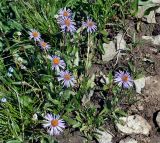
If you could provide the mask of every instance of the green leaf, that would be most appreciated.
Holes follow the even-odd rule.
[[[7,141],[7,143],[23,143],[17,140],[9,140],[11,141]]]
[[[76,128],[78,128],[82,125],[80,124],[82,123],[78,122],[71,127]]]
[[[118,108],[116,110],[115,108],[115,112],[114,110],[115,114],[118,114],[123,116],[127,116],[127,113],[126,113],[122,110]]]
[[[68,124],[73,125],[77,124],[77,121],[72,119],[72,118],[67,117],[69,116],[63,116],[63,118]]]
[[[88,127],[84,125],[83,127],[82,125],[82,129],[81,127],[80,130],[81,132],[88,128]]]
[[[32,99],[30,97],[26,96],[21,96],[19,97],[20,101],[20,102],[23,106],[28,107],[29,107],[31,103],[33,103]]]

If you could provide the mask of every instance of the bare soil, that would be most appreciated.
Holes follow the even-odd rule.
[[[138,143],[160,143],[160,129],[156,123],[155,119],[157,114],[160,109],[160,46],[156,46],[151,44],[150,42],[144,41],[142,40],[142,36],[155,36],[160,34],[160,16],[158,15],[156,16],[157,24],[148,24],[140,21],[140,25],[137,30],[137,21],[133,20],[134,19],[128,20],[126,20],[124,29],[126,33],[125,38],[126,42],[130,48],[131,43],[129,42],[134,41],[138,41],[138,44],[134,47],[132,47],[132,53],[127,56],[122,57],[118,62],[116,66],[114,66],[115,60],[112,61],[106,64],[94,64],[90,71],[88,72],[92,75],[94,73],[99,73],[101,70],[103,73],[107,73],[110,69],[110,68],[114,68],[114,70],[118,69],[121,65],[127,65],[128,61],[128,59],[132,59],[133,63],[135,66],[137,71],[142,72],[147,77],[149,77],[146,82],[146,85],[142,92],[142,94],[135,94],[135,96],[138,101],[133,105],[129,107],[127,107],[127,111],[128,109],[130,115],[133,114],[137,114],[145,118],[152,127],[152,129],[149,135],[150,136],[138,135],[130,135],[130,136],[138,141]],[[59,138],[58,139],[60,143],[82,143],[86,139],[78,132],[74,132],[73,134],[69,133]],[[109,121],[108,120],[105,126],[114,136],[113,141],[113,143],[119,143],[120,140],[127,137],[129,135],[125,135],[119,132],[113,123]],[[95,98],[98,98],[98,93],[97,96],[93,97],[92,100],[97,100],[94,102],[99,101]],[[92,141],[94,142],[88,142],[90,143],[94,143],[97,141]],[[135,36],[135,39],[131,38]],[[110,35],[115,35],[111,33]],[[113,33],[113,30],[109,30],[112,31]]]

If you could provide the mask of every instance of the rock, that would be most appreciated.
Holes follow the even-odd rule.
[[[159,111],[156,118],[156,121],[160,129],[160,111]]]
[[[120,131],[126,134],[139,134],[148,135],[150,130],[151,130],[151,127],[147,121],[142,117],[138,115],[130,115],[132,116],[125,117],[121,117],[120,120],[121,120],[125,123],[123,125],[119,123],[116,124],[116,125]]]
[[[99,143],[112,143],[112,140],[113,137],[110,132],[109,134],[109,131],[103,131],[97,130],[97,132],[99,135],[98,134],[98,139],[97,139]]]
[[[156,35],[158,36],[142,36],[142,39],[149,41],[154,45],[160,45],[160,35]]]
[[[160,6],[158,9],[157,8],[155,12],[158,14],[160,14]]]
[[[100,80],[101,83],[104,84],[108,85],[109,83],[109,78],[105,76],[107,75],[103,74],[103,72],[100,72],[100,76],[102,77]]]
[[[116,37],[114,38],[117,40],[116,42],[117,46],[116,44],[117,47],[117,50],[126,50],[126,41],[124,39],[124,34],[122,33],[118,33]]]
[[[147,20],[148,23],[151,23],[156,24],[155,13],[155,11],[151,11],[149,14],[149,15],[144,16]]]
[[[107,62],[111,60],[116,56],[117,52],[116,53],[115,43],[112,41],[111,40],[109,44],[103,43],[103,47],[105,52],[104,51],[104,55],[102,55],[102,60],[105,62]]]
[[[145,87],[145,77],[144,77],[134,80],[135,85],[136,89],[136,92],[140,94],[141,94],[141,89]]]
[[[122,50],[127,50],[126,45],[126,41],[124,39],[124,34],[122,33],[118,33],[116,37],[115,36],[116,41],[116,45],[115,42],[111,41],[110,42],[109,44],[103,43],[104,53],[104,55],[102,55],[102,60],[105,62],[107,62],[113,59],[116,55],[120,56],[123,54],[119,52]]]
[[[124,139],[119,142],[120,143],[138,143],[136,140],[130,137],[128,137]]]
[[[150,0],[153,2],[151,3],[160,4],[160,0]]]

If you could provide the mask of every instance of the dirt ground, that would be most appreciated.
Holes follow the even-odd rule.
[[[137,114],[145,118],[152,127],[152,129],[149,135],[150,136],[138,135],[122,135],[113,124],[109,122],[106,126],[114,135],[114,137],[112,143],[119,143],[120,140],[129,136],[135,139],[140,143],[160,143],[160,130],[157,125],[155,119],[157,114],[160,109],[160,46],[156,46],[151,44],[150,42],[144,41],[142,40],[142,36],[155,36],[160,34],[160,15],[157,15],[156,18],[157,24],[148,24],[144,22],[140,22],[140,26],[136,29],[137,25],[137,21],[132,19],[126,21],[124,30],[126,30],[125,40],[129,46],[132,40],[138,41],[139,44],[136,45],[129,57],[124,57],[120,60],[115,68],[116,69],[121,62],[124,61],[123,63],[124,65],[128,58],[129,59],[132,58],[136,67],[137,70],[143,71],[146,77],[151,77],[146,80],[146,85],[144,89],[142,90],[142,94],[138,94],[134,93],[138,101],[135,104],[128,108],[130,116],[131,115]],[[67,134],[59,138],[58,139],[60,143],[82,143],[85,139],[78,131],[73,134]],[[102,65],[94,64],[90,72],[91,74],[93,73],[97,73],[101,71],[107,72],[109,69],[109,67],[113,67],[114,59],[113,61]],[[132,39],[133,36],[134,38],[134,33],[136,38]],[[92,143],[96,143],[96,141],[92,141],[94,142],[89,142]],[[110,30],[110,32],[113,32],[113,30]],[[111,33],[110,36],[111,35],[116,35]],[[143,60],[146,59],[148,60]]]
[[[136,24],[137,23],[132,20],[127,22],[127,33],[130,37],[133,37],[132,33],[136,33],[136,40],[140,41],[141,42],[142,41],[142,44],[137,45],[135,49],[133,50],[134,64],[135,64],[137,69],[143,69],[145,72],[145,76],[150,78],[146,79],[146,83],[145,87],[142,91],[142,94],[138,95],[136,95],[139,101],[133,105],[129,108],[130,112],[130,114],[137,114],[145,118],[152,127],[152,129],[149,135],[150,136],[136,135],[129,135],[138,141],[138,143],[160,143],[160,129],[159,129],[157,124],[156,123],[156,116],[158,112],[159,110],[160,112],[160,46],[156,46],[151,44],[150,42],[144,41],[142,39],[142,36],[155,36],[160,34],[160,15],[157,15],[156,18],[157,24],[148,24],[141,22],[138,33],[136,29]],[[118,134],[114,139],[113,143],[117,143],[123,138],[127,137],[127,135],[120,135]],[[144,58],[148,59],[149,60],[144,62]]]

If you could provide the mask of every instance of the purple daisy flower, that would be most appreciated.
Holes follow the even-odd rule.
[[[45,40],[41,40],[39,43],[40,46],[42,50],[47,50],[51,48],[49,44],[46,42],[43,41]]]
[[[32,39],[33,37],[34,41],[40,41],[41,37],[40,33],[34,29],[33,29],[29,31],[29,36],[30,34],[29,38]]]
[[[60,116],[58,115],[47,114],[44,118],[47,120],[44,120],[45,124],[44,122],[43,127],[48,129],[48,133],[51,135],[59,135],[63,130],[61,129],[65,128],[65,124],[63,119],[60,119]]]
[[[91,33],[96,31],[97,29],[96,23],[92,21],[93,20],[88,18],[86,22],[83,22],[82,26],[83,24],[83,27],[87,28],[87,32],[90,32]]]
[[[114,81],[117,83],[118,83],[119,86],[123,86],[125,88],[129,88],[133,86],[133,81],[130,75],[130,73],[122,71],[118,71],[120,72],[116,72]]]
[[[71,10],[70,9],[66,9],[66,6],[63,10],[63,8],[60,9],[58,13],[59,17],[66,18],[70,17],[71,15]]]
[[[60,67],[62,69],[65,69],[66,65],[64,61],[65,60],[61,60],[60,57],[56,56],[48,56],[49,60],[50,59],[52,63],[52,68],[54,71],[54,69],[58,72],[60,71]]]
[[[59,78],[58,76],[58,81],[62,81],[62,84],[66,87],[73,87],[75,83],[75,79],[74,78],[69,71],[61,71],[59,75],[61,76]]]
[[[70,32],[72,33],[76,31],[75,25],[76,25],[74,21],[70,18],[69,17],[67,18],[60,18],[58,19],[58,23],[59,23],[61,28],[63,32],[67,32],[65,31]]]

